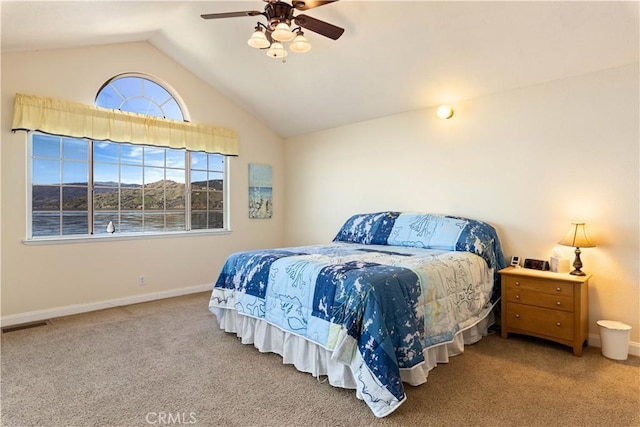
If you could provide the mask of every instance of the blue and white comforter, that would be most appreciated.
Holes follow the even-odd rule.
[[[218,317],[222,310],[236,310],[239,314],[266,321],[286,331],[305,338],[331,351],[332,357],[349,366],[356,380],[358,392],[376,416],[386,416],[406,400],[399,370],[414,368],[424,362],[423,350],[435,345],[451,341],[457,332],[472,325],[486,315],[490,308],[496,265],[490,265],[483,257],[470,252],[407,246],[388,246],[389,238],[382,245],[339,241],[340,233],[333,244],[234,253],[227,259],[212,292],[209,308]],[[434,217],[446,233],[457,233],[457,240],[460,236],[460,228],[447,230],[446,222],[454,219]],[[401,217],[397,227],[387,225],[387,236],[410,225]],[[342,228],[354,226],[348,220]],[[397,214],[393,222],[403,215]]]

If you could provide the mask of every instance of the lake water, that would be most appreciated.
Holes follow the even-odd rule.
[[[94,234],[107,234],[108,221],[112,221],[115,227],[115,233],[131,233],[177,231],[186,231],[184,210],[179,212],[155,213],[129,212],[121,212],[119,222],[117,213],[111,212],[94,214]],[[63,212],[61,225],[60,212],[33,212],[32,221],[32,237],[61,236],[60,230],[62,226],[62,235],[85,235],[89,233],[87,212]],[[223,211],[192,211],[191,229],[214,229],[223,227]]]

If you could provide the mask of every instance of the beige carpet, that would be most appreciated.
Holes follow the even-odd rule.
[[[235,336],[219,331],[214,317],[207,309],[208,293],[187,296],[56,319],[46,326],[3,333],[1,353],[1,420],[3,426],[142,426],[157,425],[228,426],[304,426],[308,425],[345,426],[371,425],[382,426],[640,426],[640,358],[631,357],[626,361],[614,361],[603,357],[598,348],[588,348],[582,358],[573,357],[569,348],[539,340],[516,336],[504,341],[494,334],[467,348],[464,354],[432,370],[427,383],[419,387],[407,387],[408,400],[394,413],[383,419],[375,418],[364,403],[356,398],[354,391],[334,388],[288,366],[276,355],[259,353],[253,346],[242,345]]]

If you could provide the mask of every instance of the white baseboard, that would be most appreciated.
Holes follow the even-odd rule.
[[[3,316],[0,319],[0,326],[4,327],[21,324],[46,320],[58,317],[71,315],[128,305],[184,295],[202,292],[209,291],[213,288],[213,284],[205,284],[192,287],[188,287],[144,294],[135,295],[116,299],[85,304],[80,304],[35,311],[13,315]]]
[[[640,343],[630,341],[629,344],[628,354],[635,356],[640,356]],[[600,335],[596,334],[590,333],[588,337],[588,343],[590,346],[601,347],[601,342]]]

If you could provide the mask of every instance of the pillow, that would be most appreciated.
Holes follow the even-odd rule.
[[[499,239],[495,230],[492,226],[484,222],[461,217],[432,214],[404,213],[391,211],[374,213],[356,214],[347,220],[333,240],[335,242],[341,242],[382,245],[408,246],[455,251],[464,251],[474,253],[484,258],[490,267],[498,269],[505,267],[505,263]]]
[[[499,270],[507,266],[501,247],[501,243],[494,227],[484,222],[480,221],[462,218],[456,218],[465,220],[467,225],[462,232],[456,245],[456,251],[464,251],[474,253],[480,256],[486,260],[489,267]]]
[[[333,240],[335,242],[343,242],[382,245],[387,245],[387,238],[392,228],[396,218],[401,214],[398,212],[386,211],[376,213],[358,214],[354,215],[347,220],[341,228]]]
[[[442,215],[428,214],[408,214],[403,213],[396,219],[391,232],[388,238],[388,245],[417,247],[455,251],[458,240],[461,234],[468,222],[462,219],[447,217]]]

